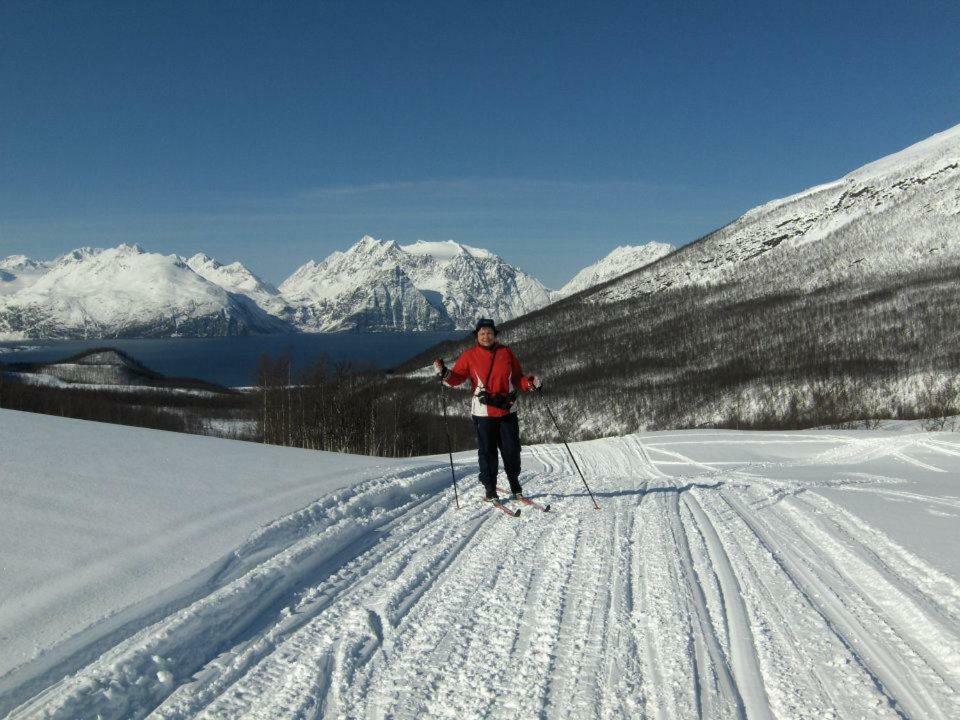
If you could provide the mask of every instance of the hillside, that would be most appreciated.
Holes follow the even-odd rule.
[[[749,283],[752,296],[794,289],[805,293],[869,277],[881,278],[960,264],[960,124],[852,172],[842,178],[754,208],[735,221],[653,264],[588,292],[591,302],[605,303],[683,287]]]
[[[20,483],[0,482],[0,561],[17,602],[2,605],[0,627],[6,650],[0,670],[0,714],[20,718],[288,718],[292,717],[595,718],[951,718],[960,714],[960,569],[955,554],[960,435],[912,431],[758,433],[703,431],[650,433],[572,445],[602,509],[594,511],[562,445],[526,447],[522,481],[531,496],[554,507],[547,515],[527,505],[515,520],[480,504],[474,453],[454,457],[462,508],[454,510],[446,455],[390,462],[172,435],[0,411],[0,435],[13,443],[0,460],[0,475],[16,470]]]
[[[960,312],[960,125],[833,182],[756,208],[727,226],[644,267],[503,325],[502,341],[514,347],[526,370],[546,376],[546,388],[572,437],[591,437],[654,428],[710,426],[735,427],[808,427],[866,417],[916,417],[960,410]],[[557,439],[543,408],[535,400],[525,403],[526,433],[530,439]],[[452,359],[466,344],[450,343],[423,353],[399,369],[414,371],[439,355]]]
[[[173,378],[167,377],[147,367],[135,358],[120,350],[110,347],[103,347],[84,351],[57,361],[42,363],[30,363],[16,362],[4,364],[0,363],[0,370],[35,385],[51,385],[59,387],[119,387],[142,388],[150,387],[172,389],[200,389],[218,392],[228,392],[227,388],[193,378]]]
[[[169,377],[155,371],[123,351],[108,346],[87,350],[52,362],[0,362],[0,407],[50,415],[180,432],[246,439],[257,438],[257,397],[196,378]]]

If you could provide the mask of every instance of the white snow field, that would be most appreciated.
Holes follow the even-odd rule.
[[[960,434],[911,431],[660,432],[578,443],[572,446],[602,509],[594,510],[562,444],[525,448],[523,481],[530,496],[554,506],[549,514],[525,505],[516,520],[480,503],[473,454],[455,454],[462,509],[454,509],[446,456],[394,461],[325,455],[1,412],[2,651],[8,672],[0,677],[0,714],[13,718],[890,718],[960,718]],[[162,588],[163,600],[144,600],[107,634],[89,629],[77,597],[104,615],[121,610],[137,592]],[[9,639],[37,643],[47,651],[9,671]],[[35,602],[59,602],[61,610],[32,618]],[[70,643],[53,645],[48,622]],[[136,510],[139,497],[149,497],[149,509]],[[168,570],[148,578],[157,563]]]

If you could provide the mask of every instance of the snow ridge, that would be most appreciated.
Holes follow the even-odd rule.
[[[891,275],[933,268],[960,261],[960,125],[851,172],[842,178],[754,208],[730,224],[677,251],[667,260],[634,272],[597,290],[589,297],[596,302],[609,302],[691,285],[710,285],[731,282],[749,282],[754,291],[799,289],[807,292],[854,276]]]
[[[619,246],[602,259],[578,272],[573,278],[553,295],[557,299],[571,295],[646,266],[673,251],[673,246],[666,243],[651,242],[638,246]]]

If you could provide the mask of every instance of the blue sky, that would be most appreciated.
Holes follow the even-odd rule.
[[[270,281],[280,281],[304,261],[344,248],[366,233],[405,242],[451,238],[493,250],[554,287],[617,245],[657,240],[683,245],[756,205],[830,179],[960,122],[960,5],[954,2],[853,3],[461,2],[4,2],[0,5],[0,253],[49,257],[76,246],[138,242],[151,250],[187,254],[201,249],[225,261],[239,259]]]

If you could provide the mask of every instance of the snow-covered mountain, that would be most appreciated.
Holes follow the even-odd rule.
[[[33,260],[24,255],[13,255],[0,260],[0,296],[13,294],[30,286],[50,268],[52,263]]]
[[[240,262],[235,262],[225,265],[203,253],[198,253],[188,259],[180,258],[192,270],[210,282],[232,293],[248,297],[260,307],[272,315],[283,318],[290,310],[276,287],[261,279]]]
[[[960,124],[894,154],[855,170],[842,178],[754,208],[730,224],[677,251],[668,259],[637,271],[596,291],[591,297],[602,303],[684,286],[749,281],[754,292],[792,288],[808,291],[856,276],[898,274],[908,270],[918,270],[960,259]]]
[[[122,245],[109,249],[80,248],[61,256],[17,291],[0,297],[0,339],[38,338],[206,336],[290,331],[287,324],[267,314],[245,296],[231,293],[201,277],[177,256],[144,252],[139,246]]]
[[[361,330],[434,330],[471,328],[477,317],[484,316],[503,321],[549,304],[551,292],[534,278],[511,266],[493,253],[454,242],[418,242],[407,246],[366,236],[345,252],[336,251],[320,263],[310,260],[279,286],[282,296],[293,309],[292,319],[298,328],[308,331]]]
[[[553,294],[556,299],[571,295],[648,265],[673,251],[673,246],[667,243],[650,242],[637,246],[619,246],[597,262],[583,269],[559,290]]]

